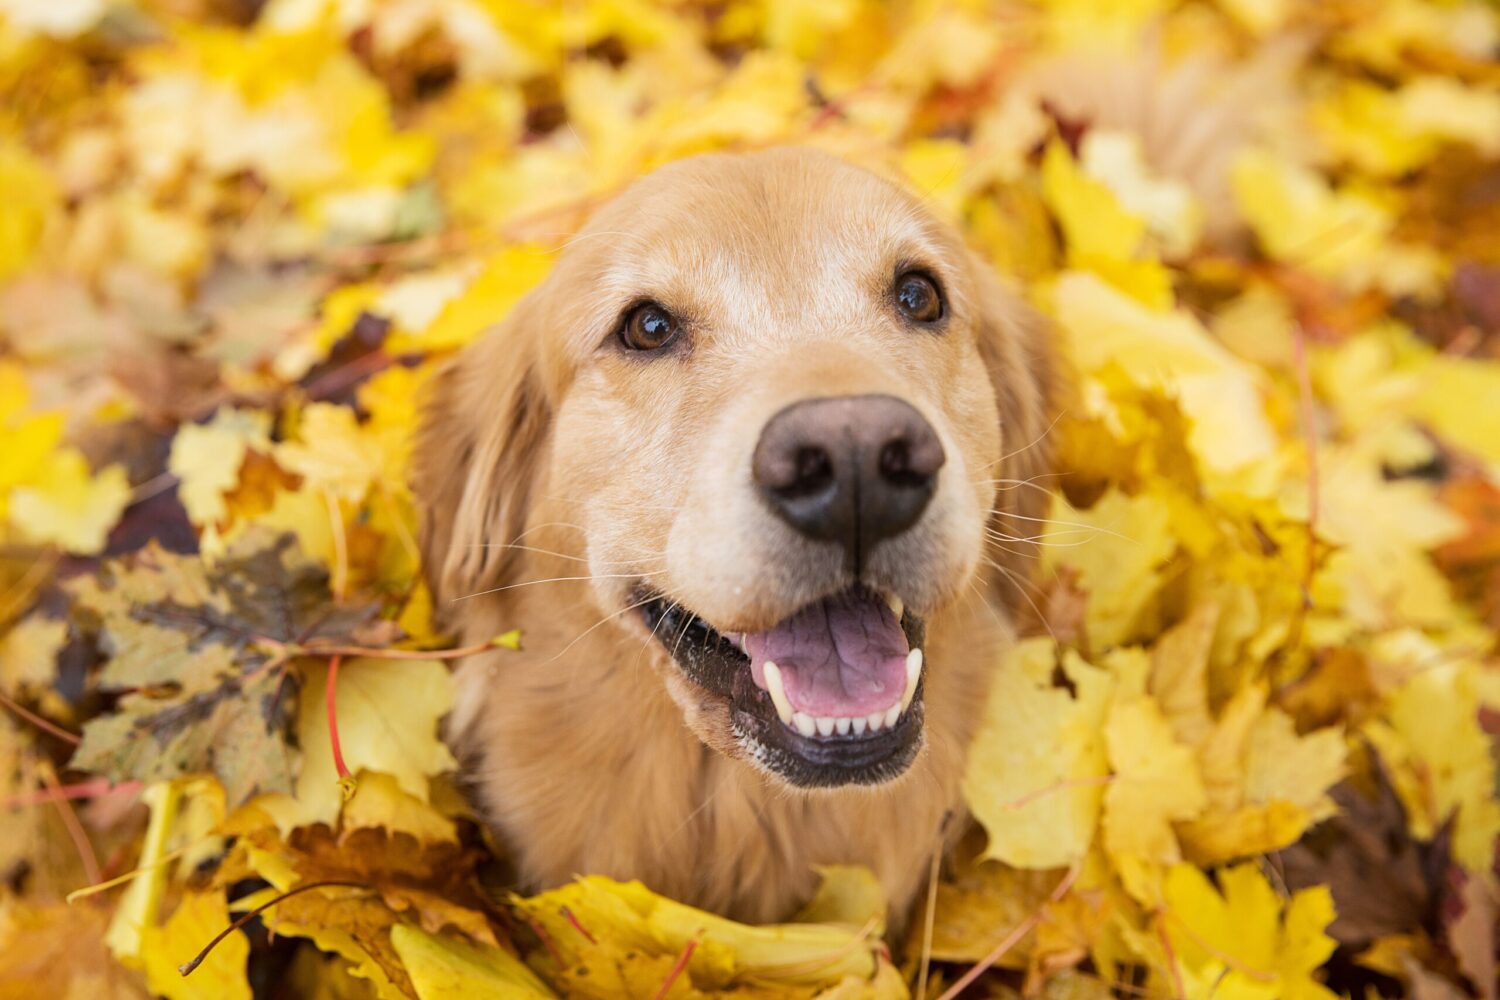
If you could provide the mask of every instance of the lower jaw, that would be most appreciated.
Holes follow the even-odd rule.
[[[856,737],[806,737],[782,722],[767,692],[752,681],[749,660],[731,643],[701,621],[679,611],[665,634],[661,630],[673,613],[660,598],[644,605],[645,624],[657,635],[687,679],[707,693],[727,701],[734,739],[757,767],[791,786],[807,789],[829,789],[847,786],[873,786],[901,777],[920,753],[923,737],[925,675],[919,683],[911,703],[892,726]],[[924,623],[907,612],[901,622],[913,649],[924,644]]]
[[[856,738],[822,739],[804,736],[782,723],[772,709],[769,719],[763,709],[746,708],[737,697],[730,700],[730,716],[735,735],[756,765],[791,785],[807,789],[829,789],[852,785],[873,786],[891,781],[902,775],[917,757],[923,742],[924,709],[920,685],[910,705],[893,726]],[[764,696],[749,678],[746,669],[744,684]]]

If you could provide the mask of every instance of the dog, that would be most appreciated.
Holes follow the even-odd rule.
[[[551,887],[584,872],[641,880],[654,890],[743,921],[783,920],[813,893],[819,864],[867,865],[900,914],[924,883],[931,857],[959,827],[961,773],[1013,620],[1047,502],[1048,433],[1059,380],[1049,331],[952,230],[893,182],[819,151],[778,148],[679,160],[639,180],[597,211],[537,288],[434,376],[415,450],[414,483],[422,507],[422,555],[436,605],[468,643],[521,627],[525,648],[476,654],[460,664],[449,735],[470,765],[474,793],[529,889]]]

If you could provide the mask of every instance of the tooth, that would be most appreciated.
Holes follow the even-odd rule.
[[[806,737],[812,737],[816,731],[816,727],[813,718],[802,712],[797,712],[792,717],[792,723],[800,734]]]
[[[884,720],[885,712],[873,712],[868,715],[866,720],[870,731],[873,732],[879,731],[882,727]]]
[[[846,735],[850,732],[851,724],[851,719],[848,717],[840,717],[835,720],[836,729],[839,735]]]
[[[894,705],[885,713],[884,722],[885,728],[893,728],[900,716],[902,709],[901,705]]]
[[[901,598],[894,594],[890,594],[885,597],[886,602],[896,619],[899,621],[903,614],[904,608],[904,604]]]
[[[832,735],[835,723],[833,718],[829,717],[817,717],[815,720],[816,727],[819,735],[825,737]]]
[[[863,735],[867,726],[867,720],[865,716],[851,718],[851,723],[853,734],[857,736]]]
[[[899,708],[903,712],[908,708],[913,699],[921,674],[924,658],[924,654],[922,648],[915,648],[910,651],[906,663],[906,685]]]
[[[783,723],[789,726],[793,724],[793,711],[785,694],[783,678],[779,668],[773,661],[766,661],[763,666],[764,674],[768,692],[774,704],[778,715]]]

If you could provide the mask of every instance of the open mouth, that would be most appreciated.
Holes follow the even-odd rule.
[[[905,610],[899,599],[858,586],[811,603],[766,631],[722,634],[692,612],[663,596],[649,597],[642,606],[643,619],[692,682],[729,701],[735,734],[757,762],[796,785],[811,787],[880,783],[900,775],[917,755],[922,739],[923,622]]]

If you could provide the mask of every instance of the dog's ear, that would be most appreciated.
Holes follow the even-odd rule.
[[[508,547],[522,536],[549,435],[552,409],[540,371],[540,288],[527,295],[499,326],[449,360],[428,384],[412,462],[414,486],[422,516],[421,551],[425,575],[436,602],[440,604],[500,585],[514,566],[516,549]]]
[[[987,263],[972,254],[971,261],[979,289],[978,347],[994,389],[1000,416],[1002,460],[989,475],[999,480],[991,523],[990,559],[1006,570],[1001,586],[1012,608],[1029,581],[1039,551],[1038,536],[1045,535],[1052,481],[1045,475],[1051,470],[1054,451],[1053,431],[1058,415],[1065,382],[1051,325],[1016,293],[1006,288]]]

